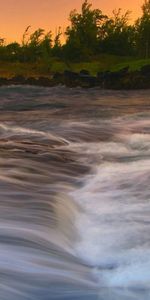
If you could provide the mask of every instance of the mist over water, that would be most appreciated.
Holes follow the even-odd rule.
[[[150,104],[149,91],[132,91],[128,92],[102,91],[95,89],[86,90],[78,89],[68,89],[64,87],[44,88],[17,86],[19,87],[0,87],[0,300],[48,300],[52,299],[85,300],[150,300],[150,294],[150,135]]]

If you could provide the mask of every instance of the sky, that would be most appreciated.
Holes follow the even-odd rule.
[[[20,42],[23,33],[25,29],[28,25],[31,25],[31,31],[33,31],[40,27],[47,31],[52,30],[54,34],[61,25],[63,31],[68,24],[68,17],[71,10],[75,8],[79,11],[83,0],[24,0],[0,0],[0,37],[6,38],[6,42],[11,42],[15,40]],[[94,0],[88,1],[93,4],[93,8],[97,8],[101,9],[103,13],[110,15],[113,9],[116,9],[122,7],[123,11],[130,10],[132,11],[132,20],[136,19],[141,13],[141,6],[145,0]]]

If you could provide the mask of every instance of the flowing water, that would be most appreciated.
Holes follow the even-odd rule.
[[[80,89],[68,89],[64,87],[46,88],[13,86],[0,88],[0,300],[48,300],[52,299],[69,300],[133,300],[150,300],[150,109],[150,100],[149,91],[109,92],[96,89],[84,90]]]

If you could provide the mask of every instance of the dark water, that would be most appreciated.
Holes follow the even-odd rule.
[[[84,91],[80,89],[20,87],[0,87],[0,300],[48,300],[52,299],[85,300],[128,300],[132,299],[141,300],[150,300],[150,110],[150,100],[149,91],[127,92],[109,92],[93,89]]]

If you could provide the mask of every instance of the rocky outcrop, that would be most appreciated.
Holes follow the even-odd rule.
[[[115,72],[105,71],[107,72],[99,72],[97,75],[98,80],[98,84],[101,88],[110,89],[150,89],[150,65],[149,65],[141,67],[141,70],[137,71],[129,71],[129,68],[127,67]]]
[[[41,77],[37,78],[33,77],[26,78],[22,76],[16,76],[10,79],[4,78],[0,78],[0,86],[7,85],[29,85],[49,87],[55,86],[60,84],[69,87],[75,87],[79,86],[85,88],[99,87],[103,89],[150,89],[150,65],[144,65],[140,70],[136,71],[129,71],[129,67],[124,68],[118,71],[113,72],[109,71],[102,72],[98,72],[96,77],[91,75],[88,70],[81,70],[79,73],[68,70],[66,70],[62,73],[57,72],[50,77]]]

